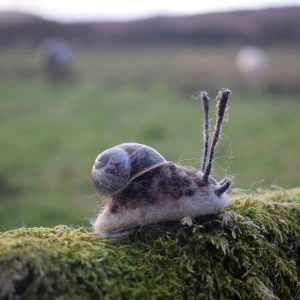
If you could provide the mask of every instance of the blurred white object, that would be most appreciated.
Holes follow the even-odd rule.
[[[269,65],[269,62],[267,54],[261,49],[257,47],[253,46],[248,46],[241,48],[237,55],[236,60],[236,66],[239,72],[243,74],[244,76],[248,76],[250,77],[264,74],[267,70]]]

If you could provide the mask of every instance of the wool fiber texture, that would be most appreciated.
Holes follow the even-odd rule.
[[[202,215],[216,214],[225,207],[229,200],[227,194],[219,195],[216,194],[217,183],[213,178],[209,178],[209,186],[203,186],[202,172],[194,169],[185,167],[169,162],[142,175],[131,182],[126,188],[116,195],[111,198],[105,208],[99,215],[94,224],[95,232],[107,236],[111,233],[127,230],[133,227],[146,225],[159,222],[179,220],[187,216],[194,217]]]

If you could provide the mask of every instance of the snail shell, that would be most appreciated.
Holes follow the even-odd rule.
[[[92,171],[92,179],[95,186],[96,186],[100,193],[106,196],[111,196],[118,193],[127,187],[130,182],[149,171],[162,165],[167,163],[167,161],[161,154],[151,147],[142,144],[134,143],[124,143],[106,150],[99,154],[95,161]]]

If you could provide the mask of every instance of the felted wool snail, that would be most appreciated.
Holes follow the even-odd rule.
[[[209,121],[208,117],[209,107],[209,99],[206,92],[202,92],[201,95],[205,117],[204,124],[204,149],[201,170],[183,166],[166,160],[160,153],[148,146],[136,143],[124,143],[104,151],[96,159],[92,171],[92,179],[95,186],[102,195],[108,197],[108,201],[93,224],[95,233],[109,237],[120,236],[128,233],[135,227],[167,221],[177,221],[188,216],[192,218],[199,216],[217,214],[224,208],[229,201],[229,197],[225,193],[231,184],[231,180],[226,177],[219,182],[210,176],[216,145],[219,137],[223,119],[230,93],[229,89],[222,89],[217,96],[217,115],[216,124],[210,148],[208,146],[210,138],[209,133]]]

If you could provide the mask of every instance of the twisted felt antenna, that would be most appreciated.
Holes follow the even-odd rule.
[[[208,152],[209,136],[209,99],[208,95],[206,91],[202,91],[200,94],[202,101],[203,109],[205,118],[204,123],[203,133],[204,145],[204,151],[202,160],[202,164],[201,168],[204,173],[206,166]]]
[[[225,88],[226,89],[221,89],[217,97],[217,116],[215,128],[213,137],[210,150],[209,156],[209,160],[204,172],[203,179],[203,184],[206,185],[208,184],[208,180],[211,170],[213,158],[214,158],[215,148],[218,141],[225,112],[227,104],[228,99],[231,92],[230,90]]]
[[[219,186],[215,191],[215,192],[217,196],[221,196],[230,186],[231,184],[232,178],[225,177],[220,183],[219,181]]]

